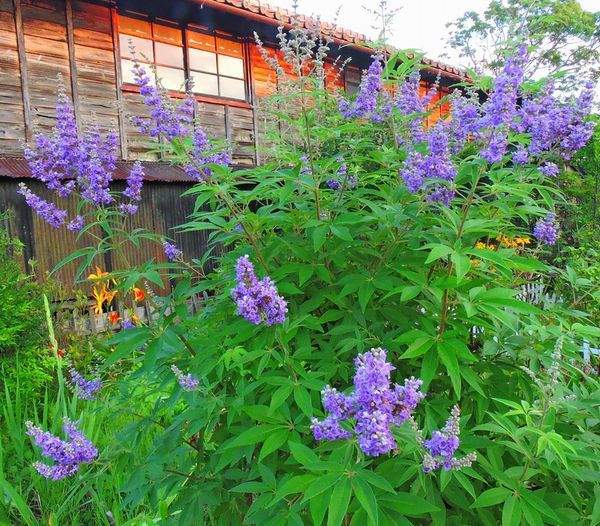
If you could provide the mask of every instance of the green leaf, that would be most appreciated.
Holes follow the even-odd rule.
[[[254,426],[244,431],[238,435],[229,443],[223,446],[223,449],[227,449],[256,444],[264,440],[276,430],[281,428],[281,426],[270,424],[264,424],[260,425]]]
[[[308,487],[304,494],[302,502],[306,502],[325,491],[340,479],[341,475],[340,473],[330,473],[318,478],[315,482]]]
[[[319,462],[319,457],[315,454],[313,450],[306,446],[300,443],[289,441],[288,446],[294,459],[302,465],[306,465],[315,464]]]
[[[493,506],[505,501],[512,493],[507,489],[502,487],[496,487],[485,491],[480,495],[470,507],[473,508],[479,508]]]
[[[438,354],[446,369],[450,377],[453,387],[458,399],[460,399],[461,393],[461,378],[459,364],[455,352],[446,342],[442,341],[438,345]]]
[[[422,291],[422,287],[417,285],[411,285],[405,287],[402,291],[400,299],[403,303],[409,301],[419,295]]]
[[[462,255],[454,251],[451,255],[451,261],[453,262],[458,282],[460,283],[464,277],[469,271],[471,266],[470,258],[464,255]]]
[[[12,502],[17,509],[22,519],[27,526],[39,526],[39,522],[36,519],[34,514],[18,491],[2,477],[0,477],[0,487]]]
[[[264,442],[260,452],[259,459],[259,463],[267,456],[281,447],[287,440],[289,436],[290,432],[288,429],[282,429],[277,431],[273,432]]]
[[[322,225],[317,227],[313,231],[313,244],[315,252],[321,249],[325,241],[327,235],[329,231],[329,225]]]
[[[298,385],[294,387],[294,399],[296,403],[303,413],[308,417],[312,417],[314,413],[312,407],[312,403],[310,394],[304,386]]]
[[[336,485],[333,490],[330,498],[327,522],[327,526],[340,526],[342,523],[346,514],[350,500],[352,491],[352,483],[345,477],[341,482]]]
[[[408,348],[400,357],[400,359],[407,359],[416,357],[420,356],[424,354],[433,346],[434,340],[432,337],[428,336],[427,337],[419,338],[412,343]]]
[[[322,523],[326,513],[329,504],[330,496],[328,491],[325,491],[312,498],[309,502],[309,507],[312,520],[314,526],[320,526]]]
[[[512,495],[505,499],[502,511],[502,526],[519,526],[521,519],[521,504],[517,497]]]
[[[449,246],[438,244],[433,245],[427,245],[432,247],[430,252],[424,264],[428,264],[446,256],[453,252],[452,248],[448,247]]]
[[[429,384],[437,372],[439,364],[439,356],[435,349],[430,349],[425,355],[422,362],[420,378],[423,380],[423,387],[427,388]]]
[[[377,502],[374,494],[369,484],[360,478],[355,478],[352,483],[354,493],[362,507],[367,513],[371,521],[374,525],[378,526],[379,522]]]
[[[349,241],[353,241],[353,238],[350,231],[347,227],[333,225],[332,227],[331,225],[331,231],[334,235],[335,236],[343,240]]]
[[[414,494],[403,492],[399,492],[392,496],[386,496],[380,497],[379,501],[384,507],[398,512],[404,515],[415,516],[437,512],[442,509],[427,501],[423,498]]]
[[[372,282],[368,281],[359,286],[358,295],[359,303],[361,310],[364,313],[368,303],[370,299],[374,292],[374,287]]]

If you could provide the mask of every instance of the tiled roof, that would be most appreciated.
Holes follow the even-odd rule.
[[[282,23],[287,26],[291,25],[294,15],[293,10],[273,6],[260,0],[194,0],[198,3],[212,6],[216,8],[234,9],[263,18],[268,23]],[[314,29],[319,24],[321,31],[339,43],[362,47],[367,52],[373,51],[365,46],[370,40],[365,35],[328,22],[324,22],[312,17],[299,14],[296,17],[301,27]],[[438,71],[454,76],[467,77],[466,71],[437,61],[424,58],[423,63]]]
[[[185,174],[183,169],[166,162],[143,162],[144,172],[144,180],[158,182],[191,182],[194,180]],[[31,172],[27,162],[24,158],[18,157],[0,157],[0,177],[21,178],[31,178]],[[113,174],[113,179],[118,180],[122,180],[126,179],[133,165],[132,162],[117,161],[116,165],[116,169]]]

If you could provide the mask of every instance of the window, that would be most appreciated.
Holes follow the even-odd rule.
[[[361,74],[359,69],[353,68],[346,68],[345,73],[345,90],[349,96],[358,93],[361,80]]]
[[[187,46],[190,76],[192,83],[191,89],[194,93],[242,100],[246,100],[246,91],[243,56],[243,49],[241,43],[216,36],[187,30]]]
[[[185,76],[182,33],[180,29],[127,17],[119,16],[118,21],[122,75],[123,83],[131,84],[135,83],[132,72],[133,66],[132,46],[140,63],[155,66],[159,78],[166,89],[177,91],[185,91]]]
[[[131,49],[132,45],[140,63],[154,66],[164,87],[173,91],[185,91],[186,80],[190,80],[192,92],[196,94],[241,100],[247,100],[243,50],[242,43],[222,37],[190,30],[185,31],[186,41],[184,46],[182,29],[128,17],[119,16],[118,25],[120,44],[122,76],[123,84],[134,84],[132,54]],[[187,53],[188,70],[186,75],[184,53]]]

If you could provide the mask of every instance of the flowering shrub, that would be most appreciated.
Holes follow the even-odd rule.
[[[282,48],[297,77],[276,99],[291,110],[277,114],[288,130],[274,147],[274,163],[234,172],[227,152],[212,149],[204,131],[193,125],[186,101],[175,107],[138,64],[135,73],[152,116],[139,127],[170,141],[173,155],[199,183],[187,192],[196,197],[195,213],[182,228],[210,230],[217,266],[212,274],[165,240],[159,240],[170,262],[112,273],[120,291],[136,290],[154,303],[159,318],[149,326],[125,320],[106,365],[129,358],[136,366],[119,381],[123,407],[145,407],[138,425],[129,427],[125,435],[138,444],[151,425],[160,427],[144,463],[136,467],[126,490],[129,502],[168,500],[170,517],[179,524],[323,524],[404,524],[564,524],[597,515],[594,499],[599,447],[592,431],[598,417],[598,381],[586,374],[578,348],[582,339],[600,336],[569,301],[544,308],[517,299],[521,285],[547,276],[553,269],[536,256],[557,237],[553,202],[560,199],[556,170],[592,133],[585,119],[590,110],[592,87],[587,85],[576,104],[558,102],[548,86],[538,93],[527,90],[522,68],[526,49],[511,56],[482,104],[474,91],[487,83],[451,95],[452,115],[429,128],[423,125],[433,94],[418,95],[419,59],[398,53],[386,60],[376,56],[354,101],[322,90],[322,67],[329,42],[294,27],[289,37],[281,32]],[[151,289],[171,276],[179,280],[168,297],[156,298]],[[185,301],[203,291],[207,292],[199,312],[190,314]],[[99,215],[107,221],[111,194],[99,203]],[[393,369],[405,383],[390,385]],[[395,97],[383,87],[386,83],[397,84]],[[127,204],[135,204],[135,180]],[[344,392],[353,378],[354,392]],[[551,350],[560,341],[561,353]]]

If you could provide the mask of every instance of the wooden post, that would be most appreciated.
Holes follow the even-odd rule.
[[[71,90],[76,124],[79,132],[81,132],[81,120],[79,116],[79,105],[78,78],[75,51],[74,32],[72,14],[72,0],[65,0],[65,12],[68,50],[70,73]]]
[[[249,101],[252,106],[253,118],[253,131],[254,153],[255,165],[259,165],[258,136],[258,122],[257,99],[254,82],[254,59],[252,45],[250,42],[244,42],[244,53],[246,58],[245,62],[245,66],[247,73],[247,85]]]
[[[13,0],[14,15],[14,19],[17,43],[17,47],[19,63],[20,78],[24,115],[24,122],[26,141],[31,140],[32,134],[32,115],[30,98],[29,93],[29,85],[23,27],[21,4],[21,0]]]
[[[128,156],[127,145],[127,140],[125,126],[125,122],[124,105],[122,91],[122,79],[120,57],[120,45],[118,35],[118,16],[115,8],[110,8],[111,18],[111,30],[113,46],[115,71],[116,95],[117,99],[119,132],[121,149],[121,156],[123,160],[127,160]]]

